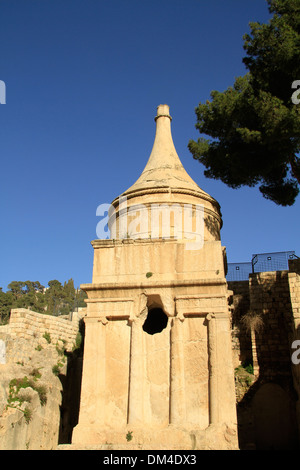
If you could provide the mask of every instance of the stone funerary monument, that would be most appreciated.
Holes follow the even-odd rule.
[[[79,446],[116,449],[237,449],[235,389],[231,345],[230,313],[228,303],[229,294],[225,277],[226,253],[219,240],[222,221],[218,202],[200,188],[186,172],[175,150],[171,133],[171,119],[168,105],[161,105],[157,108],[155,140],[151,154],[144,170],[134,185],[113,201],[109,213],[110,239],[98,239],[92,242],[94,259],[92,283],[80,286],[88,294],[87,305],[80,411],[78,424],[73,432],[72,443]]]

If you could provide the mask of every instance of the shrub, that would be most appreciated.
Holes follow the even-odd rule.
[[[60,369],[58,364],[56,364],[52,367],[52,371],[55,376],[58,376],[60,372]]]
[[[35,389],[37,392],[38,393],[41,406],[42,406],[46,405],[47,401],[47,390],[45,386],[43,385],[39,385],[35,387]]]
[[[24,413],[24,417],[26,422],[26,424],[30,424],[29,423],[32,418],[32,411],[27,407],[26,407],[23,412]]]
[[[30,372],[30,376],[31,376],[35,379],[33,380],[38,380],[41,376],[41,372],[40,374],[39,369],[35,368]]]
[[[45,338],[48,343],[51,343],[51,337],[49,333],[50,332],[45,332],[43,336],[43,338]]]
[[[43,385],[37,385],[36,382],[41,376],[38,369],[33,369],[30,375],[31,375],[35,378],[29,380],[27,376],[17,379],[12,379],[9,384],[9,394],[7,402],[7,406],[15,408],[20,409],[19,407],[24,401],[29,402],[31,401],[31,397],[28,395],[20,394],[20,391],[30,387],[38,393],[41,406],[45,405],[47,401],[47,388]],[[26,420],[25,410],[21,410],[24,414]]]
[[[73,348],[73,351],[80,348],[82,341],[82,336],[80,332],[77,332],[76,338],[75,341]]]

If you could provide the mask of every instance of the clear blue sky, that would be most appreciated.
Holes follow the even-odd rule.
[[[0,201],[1,224],[0,231],[0,285],[5,289],[12,280],[39,280],[45,287],[52,278],[63,282],[72,277],[76,286],[92,281],[93,250],[89,242],[96,238],[96,207],[102,203],[108,203],[134,183],[142,171],[150,154],[154,138],[156,106],[166,103],[171,107],[173,139],[178,153],[187,171],[200,186],[220,202],[223,216],[222,243],[227,246],[228,262],[250,261],[252,253],[293,250],[300,256],[299,225],[300,198],[292,208],[282,208],[262,198],[257,188],[229,189],[223,183],[204,178],[204,167],[193,159],[187,148],[189,139],[197,139],[195,107],[208,98],[213,89],[221,91],[233,84],[235,77],[246,73],[241,60],[244,55],[242,35],[249,31],[248,21],[268,21],[269,15],[266,0],[0,0],[0,79],[6,83],[6,105],[0,105],[1,196]]]

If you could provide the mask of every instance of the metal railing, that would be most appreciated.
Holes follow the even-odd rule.
[[[294,251],[287,251],[283,252],[263,253],[252,255],[251,262],[233,263],[228,263],[227,281],[235,281],[248,280],[249,274],[257,272],[278,271],[287,270],[289,269],[288,264],[289,260],[298,258]]]

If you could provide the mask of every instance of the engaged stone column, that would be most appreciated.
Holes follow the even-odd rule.
[[[221,423],[237,423],[234,371],[232,357],[232,348],[231,337],[230,318],[228,312],[215,314],[216,334],[217,362],[218,360],[218,373],[217,377],[218,381],[218,418]],[[225,402],[227,406],[223,406]]]
[[[182,424],[186,422],[185,394],[184,360],[184,337],[183,332],[184,324],[184,318],[173,317],[173,324],[171,330],[171,363],[170,386],[170,424]]]
[[[221,423],[236,423],[236,412],[235,389],[231,343],[229,315],[225,313],[208,314],[206,318],[208,322],[209,376],[210,406],[210,424]]]
[[[72,443],[79,443],[88,441],[88,437],[89,429],[96,425],[99,429],[105,426],[106,395],[106,331],[105,320],[103,323],[100,319],[94,318],[85,318],[85,340],[81,394],[79,422],[73,433]]]
[[[209,418],[210,424],[214,424],[218,422],[219,417],[218,408],[218,371],[217,354],[215,314],[207,314],[206,318],[208,325],[208,340],[209,362]]]
[[[135,318],[131,324],[131,335],[130,358],[129,396],[128,405],[128,424],[132,425],[142,423],[144,415],[143,405],[144,401],[143,386],[144,366],[143,361],[143,336],[142,323],[139,318]]]
[[[134,425],[138,425],[139,423],[143,423],[144,415],[144,410],[143,406],[144,402],[144,396],[143,389],[145,368],[144,367],[144,354],[143,331],[142,327],[148,313],[147,304],[147,299],[146,295],[142,295],[139,299],[138,314],[137,316],[132,316],[129,320],[131,324],[130,362],[129,388],[128,411],[128,424]]]

